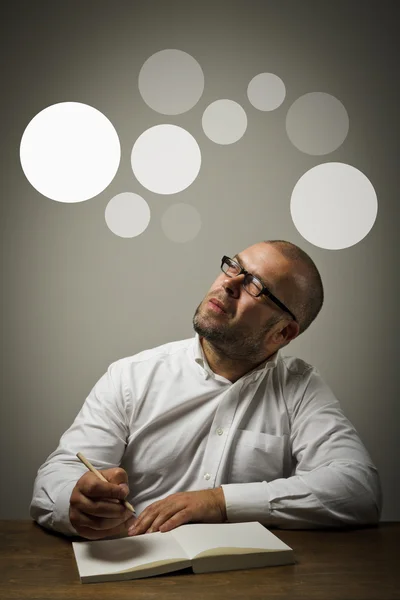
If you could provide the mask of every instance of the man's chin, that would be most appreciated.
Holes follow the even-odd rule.
[[[214,330],[209,324],[201,323],[199,319],[195,317],[193,321],[193,327],[196,333],[197,333],[202,337],[208,339],[209,336],[213,336]]]
[[[219,318],[221,316],[207,307],[207,301],[204,301],[196,310],[193,319],[193,327],[195,331],[200,336],[211,342],[225,342],[227,334],[229,335],[229,328],[228,324]]]
[[[204,325],[194,320],[193,325],[195,332],[201,337],[205,339],[210,342],[223,342],[225,339],[226,332],[222,330],[222,328],[213,327],[209,325]]]

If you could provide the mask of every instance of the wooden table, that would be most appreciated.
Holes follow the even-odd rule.
[[[206,574],[192,574],[189,570],[135,581],[81,584],[79,578],[70,538],[44,530],[32,521],[0,521],[0,600],[38,599],[65,600],[79,599],[114,600],[126,599],[135,600],[213,600],[258,599],[383,600],[400,599],[400,552],[399,547],[400,523],[383,523],[379,527],[334,531],[294,531],[274,529],[274,533],[295,550],[296,565]]]

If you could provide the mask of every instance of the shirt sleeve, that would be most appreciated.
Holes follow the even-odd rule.
[[[92,389],[72,425],[62,436],[56,450],[50,455],[39,469],[34,483],[33,496],[30,507],[30,516],[41,525],[68,535],[78,535],[69,520],[69,501],[74,486],[87,469],[76,456],[77,452],[82,452],[95,468],[101,470],[119,466],[124,452],[129,429],[129,406],[127,402],[127,395],[122,384],[119,363],[113,363]]]
[[[303,381],[297,380],[297,384],[291,389],[287,404],[291,420],[290,444],[294,467],[292,476],[271,481],[222,485],[225,497],[228,521],[239,521],[258,520],[264,524],[284,528],[311,528],[376,524],[379,520],[382,502],[380,481],[377,470],[354,428],[344,415],[336,398],[315,369],[310,369]]]

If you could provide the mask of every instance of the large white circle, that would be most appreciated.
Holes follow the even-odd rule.
[[[272,111],[279,107],[284,101],[286,93],[286,89],[282,80],[276,75],[272,73],[260,73],[251,80],[248,86],[247,93],[250,103],[259,110],[264,111]]]
[[[199,233],[202,224],[200,215],[196,208],[190,205],[182,203],[178,203],[169,207],[163,214],[161,222],[162,228],[167,238],[176,243],[185,243],[193,240]]]
[[[221,99],[212,103],[205,109],[202,119],[202,125],[204,132],[209,139],[216,143],[224,145],[235,143],[243,136],[247,128],[247,115],[243,108],[237,103],[228,99]]]
[[[110,230],[115,234],[124,238],[131,238],[140,235],[147,227],[150,221],[150,209],[147,203],[142,197],[137,194],[129,192],[123,192],[113,197],[107,205],[105,212],[105,220]]]
[[[369,179],[359,170],[345,163],[332,162],[319,165],[306,172],[298,181],[293,190],[290,205],[291,214],[294,224],[301,235],[312,244],[321,248],[335,250],[349,247],[361,241],[369,232],[373,226],[376,219],[378,206],[376,193]]]
[[[23,134],[20,146],[20,157],[22,168],[30,184],[39,192],[50,199],[67,203],[73,203],[87,200],[101,193],[112,181],[119,167],[121,151],[118,135],[114,127],[104,114],[91,106],[76,102],[63,102],[48,107],[41,111],[30,121]]]
[[[200,149],[194,137],[186,130],[175,125],[163,124],[149,128],[140,135],[133,146],[131,157],[131,162],[133,173],[141,184],[150,191],[160,194],[173,194],[183,190],[193,183],[199,172],[201,164],[201,154]]]
[[[345,141],[349,128],[349,120],[347,112],[343,104],[335,97],[329,94],[321,92],[312,92],[299,97],[289,108],[286,119],[286,129],[288,137],[294,146],[303,152],[312,155],[324,155],[337,149]]]
[[[139,74],[138,85],[142,98],[150,108],[162,114],[173,115],[184,113],[193,107],[199,100],[204,90],[204,74],[198,62],[189,54],[180,50],[172,49],[167,49],[156,53],[149,57],[143,65]]]

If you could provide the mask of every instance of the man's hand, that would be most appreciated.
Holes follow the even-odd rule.
[[[198,491],[193,491],[176,493],[169,496],[148,506],[140,515],[128,531],[128,535],[136,535],[144,533],[149,533],[157,531],[166,532],[188,522],[197,522],[218,523],[226,521],[226,510],[225,499],[222,488],[220,488]]]
[[[126,534],[129,527],[135,522],[136,518],[120,501],[126,498],[129,492],[127,472],[120,467],[100,471],[109,483],[101,481],[94,473],[89,471],[80,478],[73,489],[70,499],[69,519],[72,525],[80,536],[93,540],[98,540],[106,537]]]

